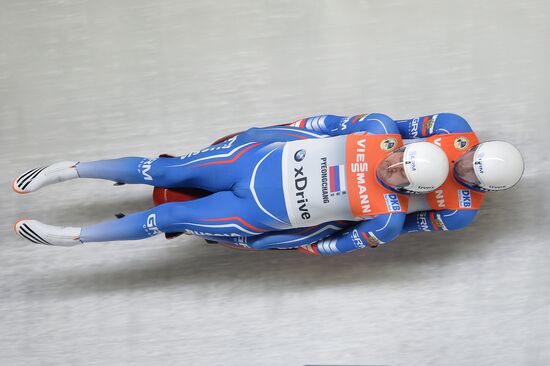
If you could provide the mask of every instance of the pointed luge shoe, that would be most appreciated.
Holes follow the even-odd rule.
[[[14,226],[14,231],[23,238],[37,244],[60,246],[75,246],[83,243],[79,240],[81,231],[81,227],[62,227],[44,224],[36,220],[24,219],[16,222]]]
[[[22,194],[33,192],[47,185],[73,179],[78,178],[78,173],[76,169],[76,164],[79,162],[69,161],[63,161],[47,166],[29,170],[22,174],[14,180],[12,187],[15,192]]]

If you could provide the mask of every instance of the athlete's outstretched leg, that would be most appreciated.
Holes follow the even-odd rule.
[[[80,163],[76,167],[81,178],[97,178],[126,183],[139,183],[168,188],[200,188],[214,192],[231,190],[234,185],[244,177],[250,175],[253,164],[263,156],[263,148],[265,144],[253,142],[240,143],[237,136],[230,140],[207,148],[197,152],[174,158],[160,158],[152,159],[133,157],[119,159]]]
[[[22,174],[13,181],[13,189],[18,193],[29,193],[51,184],[77,178],[92,178],[110,180],[116,182],[135,184],[141,183],[166,187],[174,187],[181,183],[183,179],[181,169],[170,169],[176,159],[170,158],[163,158],[153,159],[141,157],[126,157],[122,158],[84,162],[65,161],[39,168],[32,169]]]
[[[122,183],[145,184],[161,187],[172,188],[180,188],[189,187],[206,189],[214,192],[228,190],[245,174],[250,174],[250,162],[258,159],[258,151],[263,148],[263,143],[247,142],[240,142],[238,136],[224,142],[184,156],[173,158],[159,158],[127,157],[115,159],[86,162],[63,162],[40,168],[30,170],[22,174],[14,181],[13,188],[17,193],[28,193],[50,184],[76,178],[91,178],[104,179]]]
[[[110,180],[116,182],[132,184],[146,184],[167,187],[172,187],[182,183],[181,173],[175,169],[171,169],[171,165],[174,165],[175,158],[156,158],[134,157],[123,157],[123,158],[85,162],[81,162],[76,165],[79,177],[84,178],[90,178]]]
[[[64,228],[45,225],[34,220],[23,220],[17,223],[15,227],[16,232],[25,238],[36,243],[69,246],[89,242],[100,242],[122,240],[133,240],[146,238],[164,232],[185,232],[193,234],[234,237],[244,237],[261,234],[274,229],[269,223],[271,219],[258,210],[254,202],[247,198],[241,198],[229,191],[215,193],[207,197],[185,202],[167,203],[145,211],[128,215],[123,218],[81,228]]]
[[[249,199],[241,198],[230,192],[225,191],[215,193],[209,196],[190,201],[167,203],[146,211],[132,214],[119,219],[83,228],[80,237],[81,242],[92,242],[142,239],[163,232],[167,233],[180,232],[207,234],[223,236],[249,236],[261,234],[274,229],[268,223],[266,216],[259,213],[256,205]]]

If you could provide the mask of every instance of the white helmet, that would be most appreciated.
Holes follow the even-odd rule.
[[[465,185],[475,190],[482,191],[495,191],[504,190],[510,188],[519,182],[523,174],[524,168],[524,163],[521,154],[516,147],[509,143],[502,141],[491,141],[477,144],[465,154],[458,159],[454,167],[453,172],[455,178]]]
[[[384,161],[379,164],[377,171],[377,175],[384,185],[392,190],[404,193],[426,193],[435,190],[444,183],[447,178],[449,170],[449,161],[444,151],[438,146],[434,144],[426,142],[418,142],[406,145],[390,154]],[[402,176],[392,173],[392,169],[398,166],[402,166]]]

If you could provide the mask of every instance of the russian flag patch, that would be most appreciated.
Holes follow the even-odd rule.
[[[338,193],[345,193],[346,189],[345,167],[346,166],[342,165],[329,166],[329,174],[330,190],[331,194]]]

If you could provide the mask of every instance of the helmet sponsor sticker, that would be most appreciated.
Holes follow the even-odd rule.
[[[482,152],[480,152],[475,155],[474,168],[477,173],[481,175],[483,175],[485,171],[483,161],[485,154]]]
[[[416,164],[417,152],[416,150],[410,150],[406,152],[408,152],[408,156],[404,157],[404,162],[405,166],[408,166],[410,170],[414,172],[415,171],[417,170]]]

